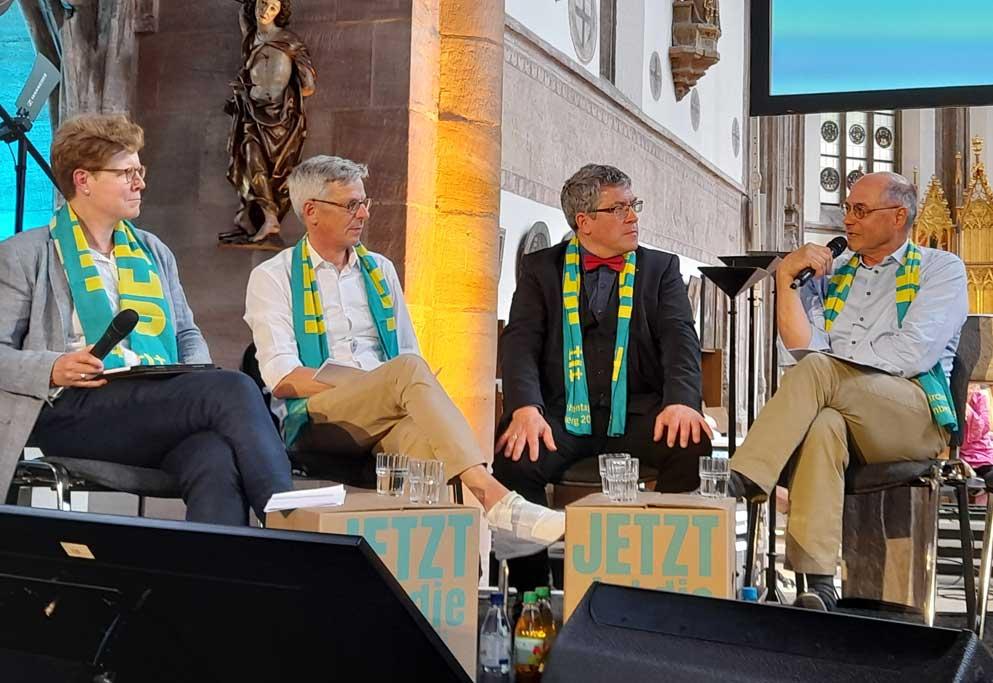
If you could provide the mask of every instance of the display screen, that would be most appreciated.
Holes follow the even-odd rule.
[[[826,3],[807,0],[757,0],[753,4],[752,27],[752,87],[753,113],[775,113],[849,110],[854,109],[928,107],[961,104],[993,104],[993,0],[832,0]]]

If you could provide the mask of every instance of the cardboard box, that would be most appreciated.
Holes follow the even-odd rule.
[[[404,499],[378,495],[372,491],[348,488],[344,506],[328,508],[307,508],[267,514],[267,528],[362,535],[391,571],[472,678],[476,675],[476,648],[478,619],[479,545],[480,512],[478,508],[451,504],[415,505]]]
[[[651,493],[639,493],[638,501],[631,503],[613,503],[600,492],[586,496],[566,508],[564,615],[566,620],[594,581],[728,598],[734,596],[735,500],[729,499],[707,498],[695,495]]]

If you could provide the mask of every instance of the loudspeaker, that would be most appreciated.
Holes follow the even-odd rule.
[[[751,603],[594,583],[558,635],[545,668],[543,683],[674,681],[823,681],[976,682],[993,680],[993,655],[972,631],[925,627],[921,625],[807,610],[770,604]]]

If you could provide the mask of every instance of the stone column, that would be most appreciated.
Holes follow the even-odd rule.
[[[405,276],[407,299],[417,330],[422,352],[432,367],[440,370],[440,381],[473,426],[480,446],[489,454],[493,444],[501,142],[504,8],[503,0],[413,0],[412,15],[410,109]]]

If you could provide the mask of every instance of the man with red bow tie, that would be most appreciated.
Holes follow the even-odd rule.
[[[657,471],[656,491],[685,493],[698,487],[698,458],[710,454],[711,432],[701,413],[700,347],[679,266],[678,256],[638,246],[638,216],[644,204],[632,191],[630,177],[615,167],[590,163],[566,181],[561,194],[561,206],[575,234],[569,242],[526,256],[502,341],[505,412],[498,431],[494,469],[497,479],[532,502],[545,502],[545,483],[557,481],[574,462],[603,453],[624,452]],[[548,583],[547,553],[511,560],[511,583],[523,590]]]

